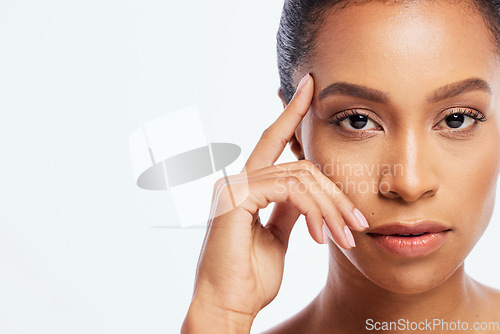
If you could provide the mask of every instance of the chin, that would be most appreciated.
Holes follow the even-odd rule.
[[[416,268],[391,268],[383,267],[378,269],[386,269],[375,272],[367,272],[365,275],[370,281],[382,289],[386,290],[393,293],[410,295],[413,294],[419,294],[427,292],[438,287],[450,277],[454,273],[457,268],[441,268],[429,267],[419,268],[416,265]]]
[[[444,247],[437,251],[426,256],[414,258],[405,258],[388,255],[382,252],[375,252],[371,250],[364,252],[361,245],[357,251],[351,250],[349,251],[341,250],[345,257],[360,274],[373,283],[376,287],[392,293],[412,295],[410,294],[422,294],[438,287],[447,280],[463,265],[467,252],[463,249],[459,252],[455,249]]]

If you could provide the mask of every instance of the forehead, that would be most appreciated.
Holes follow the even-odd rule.
[[[373,1],[360,5],[352,5],[340,10],[331,11],[317,35],[317,44],[313,57],[309,63],[315,75],[315,82],[321,89],[334,81],[344,81],[374,86],[383,83],[384,87],[379,87],[386,91],[403,94],[409,90],[413,92],[424,87],[429,90],[472,77],[479,77],[493,83],[499,79],[499,63],[495,44],[481,14],[464,2],[432,1],[414,1],[409,4],[390,3],[378,1]]]

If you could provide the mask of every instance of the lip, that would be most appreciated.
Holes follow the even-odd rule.
[[[376,246],[398,256],[407,257],[416,257],[428,255],[441,247],[446,241],[449,233],[452,229],[445,225],[434,221],[426,220],[413,223],[398,223],[385,225],[370,229],[365,231],[372,239]],[[415,234],[417,236],[402,236]]]

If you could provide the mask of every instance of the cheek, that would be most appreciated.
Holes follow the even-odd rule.
[[[446,179],[450,188],[448,192],[449,196],[453,199],[457,212],[456,216],[462,218],[459,222],[461,231],[471,234],[463,238],[471,238],[476,241],[479,239],[491,220],[495,202],[497,184],[500,167],[500,151],[498,129],[494,129],[494,134],[487,136],[488,140],[478,144],[470,159],[456,159],[457,170],[449,173]]]
[[[391,165],[385,164],[381,158],[382,154],[381,149],[385,144],[380,140],[370,140],[353,144],[351,139],[343,139],[330,128],[319,121],[313,121],[303,128],[302,136],[305,158],[311,161],[342,191],[346,194],[355,206],[366,212],[374,218],[382,218],[378,204],[379,188],[384,189],[380,181],[381,176],[384,170],[391,169]],[[365,217],[370,220],[369,216]]]

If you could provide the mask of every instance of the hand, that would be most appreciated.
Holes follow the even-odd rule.
[[[306,160],[274,165],[309,109],[314,91],[313,78],[308,74],[302,79],[294,96],[281,115],[262,135],[240,174],[218,180],[214,188],[211,214],[196,273],[194,296],[184,325],[193,320],[192,316],[223,320],[226,325],[230,323],[245,332],[249,332],[253,320],[259,311],[273,300],[278,292],[282,281],[285,255],[291,231],[300,214],[304,214],[310,235],[317,243],[327,243],[327,234],[340,246],[346,249],[354,248],[354,240],[348,227],[360,231],[369,226],[356,218],[354,205],[344,193],[310,161]],[[258,214],[260,209],[267,207],[271,202],[275,202],[269,221],[263,227]]]

